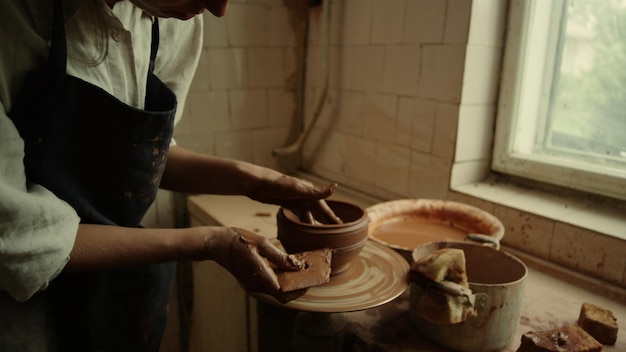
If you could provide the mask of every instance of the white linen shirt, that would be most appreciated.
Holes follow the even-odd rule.
[[[8,115],[27,72],[42,66],[47,60],[52,19],[52,0],[0,0],[0,290],[6,291],[18,301],[25,301],[38,291],[46,288],[48,284],[63,268],[67,262],[75,239],[80,219],[73,209],[42,186],[26,181],[23,163],[23,142]],[[67,73],[100,87],[128,105],[143,109],[150,53],[152,17],[127,0],[117,2],[112,10],[101,0],[84,1],[78,0],[64,0],[68,54]],[[160,43],[154,73],[177,95],[178,105],[176,123],[180,118],[183,106],[202,48],[202,15],[189,20],[159,19]]]

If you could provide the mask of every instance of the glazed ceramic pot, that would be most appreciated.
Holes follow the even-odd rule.
[[[414,282],[410,282],[410,307],[409,314],[413,325],[425,337],[443,346],[457,351],[472,352],[488,352],[501,350],[508,346],[512,341],[520,321],[525,279],[527,275],[527,268],[523,262],[511,254],[487,246],[466,242],[442,241],[430,243],[417,247],[412,253],[413,260],[417,261],[427,255],[443,248],[455,248],[463,250],[466,258],[466,264],[469,286],[476,298],[475,307],[477,311],[477,315],[457,324],[438,324],[432,323],[421,317],[417,308],[420,297],[426,293],[426,289]]]
[[[345,271],[352,260],[356,258],[368,240],[368,232],[369,218],[365,209],[355,204],[346,201],[332,200],[326,200],[328,205],[343,222],[342,224],[310,224],[301,221],[298,216],[288,209],[280,208],[277,214],[278,239],[285,250],[289,253],[295,253],[324,248],[332,249],[331,276],[339,274]]]
[[[459,202],[434,199],[401,199],[375,204],[367,209],[370,220],[369,233],[370,239],[394,249],[411,263],[411,253],[417,247],[426,243],[448,240],[459,241],[478,239],[486,242],[499,244],[504,235],[505,230],[501,221],[491,214],[479,208]]]

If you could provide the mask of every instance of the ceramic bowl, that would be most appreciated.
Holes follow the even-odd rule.
[[[426,243],[446,240],[459,241],[464,241],[468,239],[468,235],[472,234],[469,239],[479,239],[485,242],[495,243],[493,247],[497,247],[505,232],[504,226],[500,220],[488,212],[476,207],[459,202],[434,199],[400,199],[376,204],[367,209],[370,220],[369,237],[374,241],[394,249],[411,262],[411,253],[417,247]]]
[[[278,239],[285,250],[289,253],[295,253],[324,248],[332,249],[331,276],[344,272],[348,267],[351,261],[357,257],[368,239],[368,232],[369,218],[366,210],[358,205],[346,201],[334,200],[326,200],[328,205],[343,222],[342,224],[310,224],[301,221],[298,216],[288,209],[280,208],[277,214]]]

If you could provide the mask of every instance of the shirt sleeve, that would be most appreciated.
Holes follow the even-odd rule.
[[[69,259],[69,254],[73,246],[80,219],[72,207],[41,186],[27,183],[23,163],[23,142],[12,122],[6,114],[3,104],[0,101],[0,290],[5,290],[20,302],[26,300],[38,291],[46,288],[48,284],[63,268]]]

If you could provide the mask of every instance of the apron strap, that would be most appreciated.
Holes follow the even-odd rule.
[[[154,70],[156,57],[157,55],[159,44],[159,31],[158,18],[154,17],[152,28],[152,33],[151,48],[150,59],[149,72],[153,72]]]
[[[67,50],[65,31],[65,27],[63,9],[63,0],[55,0],[54,9],[52,34],[50,50],[48,58],[48,67],[55,71],[66,72]]]

